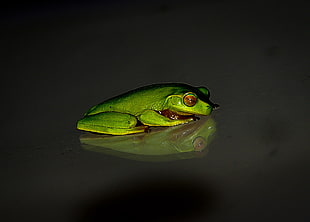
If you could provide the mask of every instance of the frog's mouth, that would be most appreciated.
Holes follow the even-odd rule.
[[[190,119],[196,120],[199,119],[199,118],[192,114],[186,113],[177,112],[179,113],[170,110],[168,109],[164,109],[166,110],[158,111],[159,114],[164,116],[172,120]]]

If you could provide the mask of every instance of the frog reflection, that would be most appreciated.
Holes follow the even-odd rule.
[[[134,134],[123,136],[115,136],[95,134],[88,133],[80,135],[80,141],[84,149],[103,153],[125,158],[146,161],[160,161],[182,159],[188,159],[203,156],[208,152],[208,146],[215,135],[216,127],[215,121],[210,117],[201,117],[201,120],[173,127],[153,127],[149,133]]]

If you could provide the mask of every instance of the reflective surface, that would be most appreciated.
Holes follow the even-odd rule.
[[[115,136],[85,133],[80,136],[80,141],[83,148],[91,151],[108,154],[131,159],[145,161],[164,161],[200,157],[208,152],[208,147],[215,135],[216,129],[216,125],[214,120],[210,116],[206,117],[200,117],[200,120],[186,124],[173,127],[151,127],[149,133],[144,133],[122,136]]]
[[[0,52],[2,133],[1,138],[1,196],[0,205],[5,221],[101,221],[110,218],[141,221],[230,221],[278,221],[282,220],[299,221],[309,221],[308,205],[310,197],[309,160],[309,35],[307,7],[293,3],[288,5],[269,2],[255,4],[226,1],[215,2],[201,1],[152,1],[135,5],[120,0],[117,4],[107,3],[89,3],[82,6],[62,5],[48,8],[36,6],[18,9],[24,11],[16,16],[11,6],[10,17],[1,16]],[[200,158],[151,162],[123,158],[113,155],[89,151],[81,147],[79,139],[81,133],[75,129],[76,122],[89,107],[111,97],[141,86],[161,82],[184,82],[194,86],[205,86],[210,89],[213,100],[222,106],[214,112],[212,118],[216,121],[217,135],[209,147],[209,152]]]

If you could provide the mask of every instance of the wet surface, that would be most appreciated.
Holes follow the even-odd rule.
[[[120,0],[117,4],[92,2],[84,5],[53,6],[17,8],[10,4],[8,12],[1,15],[0,57],[2,117],[1,152],[0,156],[1,176],[1,207],[5,221],[96,221],[111,218],[130,218],[142,221],[228,221],[232,220],[247,221],[309,221],[308,204],[310,198],[309,159],[309,42],[308,13],[304,5],[281,5],[272,2],[255,4],[225,1],[217,2],[193,1],[152,1],[148,3],[127,4]],[[138,87],[160,82],[182,82],[195,86],[204,86],[210,89],[212,101],[222,106],[211,114],[217,125],[217,134],[206,155],[198,158],[158,162],[143,162],[90,151],[82,148],[79,139],[81,133],[75,129],[76,122],[88,108],[107,99]]]

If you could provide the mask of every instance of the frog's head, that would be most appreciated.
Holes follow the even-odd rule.
[[[182,91],[175,94],[171,95],[167,98],[166,104],[168,108],[168,109],[181,115],[208,115],[213,111],[211,110],[215,109],[219,107],[219,105],[213,103],[209,100],[210,94],[208,89],[204,87],[196,87],[198,88],[193,88],[189,90],[182,90]]]

